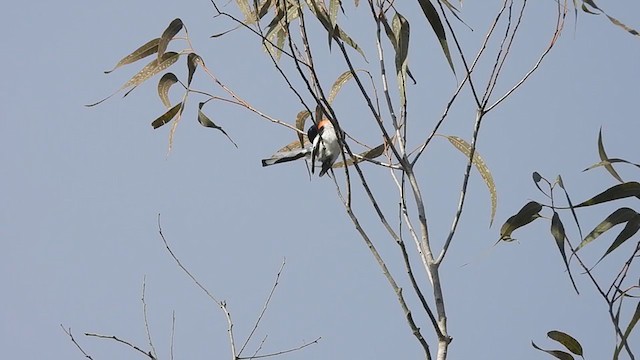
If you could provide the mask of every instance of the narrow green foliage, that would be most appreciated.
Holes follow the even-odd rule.
[[[497,190],[491,173],[488,167],[477,150],[475,150],[473,158],[473,164],[479,172],[489,191],[491,202],[491,208],[490,227],[494,220],[497,207]],[[451,144],[464,154],[468,159],[471,154],[471,145],[463,139],[456,136],[445,136]]]
[[[113,69],[103,72],[106,74],[110,73],[120,67],[137,61],[153,54],[158,51],[158,44],[161,38],[157,38],[151,40],[120,60]]]
[[[616,185],[606,190],[590,199],[583,202],[575,206],[575,208],[595,205],[606,202],[620,199],[634,196],[640,198],[640,183],[636,182],[627,182],[622,184]]]
[[[198,120],[201,125],[205,127],[212,128],[218,130],[225,135],[230,142],[237,148],[238,148],[237,144],[236,144],[223,128],[217,125],[202,111],[202,107],[207,103],[205,102],[200,102],[198,108]]]
[[[438,39],[440,43],[441,47],[450,66],[455,75],[455,70],[452,59],[449,49],[446,37],[446,33],[443,25],[439,15],[436,9],[432,3],[428,0],[418,0],[424,14],[432,28]]]
[[[598,150],[600,158],[602,162],[607,162],[607,164],[603,165],[608,172],[616,179],[620,182],[622,183],[624,182],[620,176],[609,162],[609,159],[604,148],[603,142],[602,139],[602,128],[600,128],[598,139]]]
[[[570,354],[566,352],[559,350],[546,350],[539,347],[532,341],[531,343],[534,348],[538,350],[542,351],[558,359],[563,360],[574,360],[574,357]]]
[[[613,358],[618,359],[619,354],[625,346],[628,338],[634,328],[640,319],[640,301],[638,301],[634,314],[625,331],[620,341],[615,350]]]
[[[397,46],[396,48],[395,59],[396,72],[400,98],[400,102],[402,106],[406,106],[406,79],[408,64],[408,52],[410,33],[410,29],[408,21],[399,13],[397,11],[392,20],[392,30]]]
[[[304,143],[304,138],[303,134],[304,132],[306,119],[310,117],[310,112],[306,110],[303,110],[298,113],[296,117],[296,128],[301,131],[298,134],[299,141],[301,145]]]
[[[202,64],[203,62],[202,58],[198,55],[194,53],[189,53],[187,59],[188,73],[188,77],[187,86],[190,86],[193,76],[198,65],[198,64]]]
[[[183,28],[183,24],[180,18],[175,18],[164,31],[160,38],[158,45],[158,61],[161,61],[169,43],[179,31]]]
[[[183,103],[178,103],[172,107],[163,114],[153,121],[151,124],[154,129],[156,129],[164,125],[169,122],[181,111],[183,107]]]
[[[635,218],[639,214],[631,208],[624,207],[614,211],[590,232],[579,245],[576,249],[576,252],[585,246],[616,225],[627,222]]]
[[[178,82],[178,79],[175,74],[170,72],[165,74],[161,77],[158,83],[158,94],[163,104],[166,108],[170,108],[171,105],[168,94],[171,86]]]
[[[523,206],[518,213],[510,217],[503,225],[500,232],[500,240],[509,241],[515,240],[511,237],[512,232],[519,228],[524,226],[530,223],[536,219],[540,217],[539,213],[542,209],[542,206],[539,202],[531,201]]]
[[[561,255],[570,279],[575,290],[579,295],[579,292],[572,276],[566,254],[565,247],[566,232],[558,213],[554,211],[551,223],[551,232],[555,240]]]
[[[383,154],[386,148],[385,144],[381,144],[371,149],[360,154],[359,155],[360,158],[352,159],[348,158],[346,162],[347,166],[351,166],[356,163],[362,162],[366,159],[375,159]],[[335,168],[339,168],[344,167],[344,162],[337,162],[331,167]]]
[[[344,72],[335,80],[327,99],[329,103],[332,103],[335,98],[341,89],[342,89],[343,85],[353,78],[353,73],[352,75],[351,71],[348,70]]]
[[[574,338],[568,334],[557,330],[552,330],[547,333],[548,337],[558,342],[564,346],[572,353],[579,356],[583,356],[583,349],[580,343]]]

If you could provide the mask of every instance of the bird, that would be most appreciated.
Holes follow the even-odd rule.
[[[319,175],[321,177],[329,171],[337,159],[341,152],[341,148],[336,131],[331,121],[325,118],[310,127],[306,133],[311,144],[303,148],[291,151],[278,152],[270,158],[262,160],[262,166],[264,167],[276,164],[288,162],[304,158],[310,159],[311,163],[311,171],[313,175],[317,161],[321,164],[321,169]]]

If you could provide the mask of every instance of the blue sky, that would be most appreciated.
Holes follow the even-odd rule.
[[[59,327],[64,323],[95,359],[139,356],[116,342],[82,337],[84,331],[118,336],[148,349],[140,300],[144,278],[149,323],[159,357],[168,358],[173,310],[176,317],[174,351],[176,358],[229,357],[225,317],[181,271],[166,252],[157,232],[157,214],[161,214],[164,233],[177,255],[197,278],[231,308],[237,336],[243,341],[260,311],[284,257],[287,261],[276,293],[251,349],[266,335],[264,352],[279,351],[322,336],[320,343],[283,358],[295,359],[360,358],[421,358],[421,350],[408,329],[394,295],[343,210],[330,178],[309,178],[303,163],[261,168],[260,160],[294,139],[292,133],[241,110],[220,104],[207,105],[206,112],[240,145],[237,150],[221,134],[197,124],[194,98],[176,132],[173,151],[167,156],[169,126],[154,131],[149,123],[163,111],[152,79],[123,99],[119,95],[94,108],[83,107],[118,89],[139,67],[131,65],[107,76],[102,74],[132,49],[157,36],[171,20],[179,16],[187,26],[197,51],[216,75],[257,108],[290,123],[302,107],[273,69],[256,39],[240,31],[218,39],[208,37],[232,26],[230,22],[215,18],[208,0],[187,3],[147,1],[84,2],[71,0],[64,3],[14,2],[1,5],[5,20],[3,79],[0,88],[3,181],[0,211],[0,285],[0,344],[7,359],[83,358]],[[576,30],[570,18],[559,42],[534,76],[512,97],[487,117],[477,146],[496,180],[499,200],[495,224],[489,229],[489,195],[477,172],[472,176],[468,201],[459,230],[442,271],[452,343],[451,358],[545,358],[530,346],[531,339],[546,349],[555,346],[544,334],[553,328],[567,331],[584,343],[586,359],[608,358],[613,346],[613,333],[606,317],[606,307],[583,276],[576,274],[582,296],[574,294],[546,223],[541,221],[515,234],[519,241],[494,247],[501,223],[530,199],[542,200],[530,179],[534,170],[551,179],[560,173],[576,201],[616,184],[602,169],[580,173],[598,159],[596,139],[602,125],[608,155],[638,162],[637,82],[639,78],[640,42],[600,16],[580,15]],[[419,84],[409,87],[409,115],[416,145],[437,120],[457,83],[416,5],[405,12],[412,29],[410,66]],[[447,234],[456,206],[466,160],[443,139],[439,139],[423,158],[418,172],[425,194],[431,234],[438,245]],[[554,1],[532,4],[497,92],[505,91],[526,72],[549,41]],[[343,128],[374,145],[380,138],[352,84],[335,101]],[[461,15],[475,31],[460,29],[467,57],[476,51],[499,1],[488,5],[465,2]],[[404,274],[396,247],[375,219],[360,189],[355,192],[355,208],[399,279]],[[370,64],[358,60],[358,66],[376,66],[366,6],[340,20],[368,54]],[[475,111],[467,91],[440,133],[470,139]],[[397,215],[395,189],[391,190],[387,170],[363,164],[390,219]],[[318,59],[327,87],[345,68],[336,51],[329,54],[324,35],[318,37]],[[606,4],[606,10],[636,28],[640,6],[629,0],[623,4]],[[620,204],[579,212],[584,228],[590,229]],[[599,266],[597,276],[606,276],[631,248],[627,246]],[[196,87],[213,92],[219,91],[201,71],[194,81]],[[595,244],[588,258],[596,260],[609,244]],[[639,179],[631,167],[619,169],[625,179]],[[427,319],[418,316],[419,325],[432,340]],[[185,75],[184,59],[172,68],[180,77]],[[320,224],[310,219],[319,212],[324,220]],[[426,275],[418,270],[418,279],[427,283]]]

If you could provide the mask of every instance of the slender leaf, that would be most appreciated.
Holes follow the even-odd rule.
[[[154,75],[166,69],[178,60],[180,54],[173,52],[164,53],[163,60],[159,63],[155,58],[117,90],[105,98],[95,103],[84,105],[87,107],[95,106],[105,101],[124,89],[131,87],[129,91],[124,94],[125,97],[139,85]]]
[[[638,213],[632,209],[624,207],[614,211],[590,232],[578,246],[575,251],[579,250],[616,225],[629,221],[638,215]]]
[[[194,53],[189,53],[187,60],[188,72],[188,77],[187,86],[190,86],[192,79],[198,64],[202,64],[203,62],[202,58],[198,55]]]
[[[627,240],[636,234],[640,228],[640,214],[638,214],[628,221],[626,225],[610,246],[602,257],[599,261],[600,261],[606,256],[618,247]]]
[[[198,120],[201,125],[207,127],[212,128],[218,130],[224,134],[233,145],[237,148],[238,148],[237,144],[236,144],[223,128],[217,125],[206,115],[202,112],[202,108],[206,102],[200,102],[198,108]]]
[[[550,338],[558,342],[567,348],[571,352],[576,355],[583,356],[583,349],[580,343],[574,338],[568,334],[557,330],[547,332],[547,336]]]
[[[515,240],[511,237],[512,232],[519,228],[524,226],[530,223],[536,219],[540,217],[539,213],[542,209],[542,205],[534,201],[531,201],[522,207],[518,213],[510,217],[503,225],[500,232],[500,240],[509,241]]]
[[[254,13],[251,8],[248,2],[248,0],[236,0],[238,7],[243,14],[245,21],[249,21],[254,18]]]
[[[583,202],[575,206],[576,208],[581,207],[590,206],[610,201],[616,200],[633,196],[640,198],[640,183],[636,182],[627,182],[625,183],[616,185],[606,190],[590,199]]]
[[[428,0],[418,0],[423,12],[431,26],[439,41],[442,49],[449,64],[454,74],[455,74],[455,70],[452,59],[447,42],[446,37],[445,29],[435,8],[433,4]]]
[[[579,223],[576,212],[567,190],[566,189],[563,182],[562,178],[559,174],[558,177],[558,184],[564,192],[567,202],[569,205],[573,218],[578,229],[581,240],[583,237],[583,235],[580,223]]]
[[[619,354],[622,349],[626,346],[627,340],[631,332],[640,319],[640,300],[637,304],[634,314],[627,327],[620,341],[615,350],[613,358],[617,359]]]
[[[358,163],[367,159],[374,159],[382,155],[386,149],[385,144],[381,144],[371,149],[360,154],[355,160],[348,158],[346,162],[347,166],[351,166],[355,163]],[[335,168],[339,168],[344,167],[344,162],[337,162],[331,167]]]
[[[118,68],[125,65],[130,64],[153,54],[158,51],[158,44],[161,38],[156,38],[151,40],[120,60],[113,69],[103,72],[106,74],[112,72]]]
[[[151,126],[155,129],[156,129],[164,125],[172,120],[180,111],[182,109],[183,103],[178,103],[168,110],[163,114],[152,122]]]
[[[551,223],[551,232],[555,240],[561,255],[570,279],[575,290],[579,294],[578,290],[572,275],[567,258],[565,250],[565,245],[566,233],[562,222],[557,212],[554,211]]]
[[[165,74],[164,74],[158,83],[158,94],[162,102],[166,108],[171,108],[171,103],[168,94],[171,86],[178,82],[178,79],[175,74],[170,72]]]
[[[173,38],[183,27],[183,23],[180,18],[175,18],[164,31],[160,38],[158,45],[158,61],[161,61],[169,43]]]
[[[406,80],[410,29],[408,21],[400,13],[396,12],[392,21],[392,29],[397,46],[395,58],[396,73],[400,97],[400,102],[404,107],[406,104]]]
[[[495,219],[495,215],[497,208],[497,191],[491,172],[477,150],[475,150],[473,158],[473,164],[479,172],[489,191],[491,202],[491,208],[490,227]],[[453,146],[460,150],[468,159],[471,153],[471,145],[461,138],[454,136],[445,136]]]
[[[306,110],[303,110],[298,113],[296,117],[296,128],[301,131],[299,132],[298,133],[299,143],[302,144],[304,143],[304,137],[303,133],[304,133],[306,119],[310,117],[310,112]]]
[[[609,159],[605,161],[601,161],[583,170],[583,171],[587,171],[601,166],[604,166],[615,163],[622,163],[632,165],[636,167],[640,168],[640,164],[633,163],[629,161],[623,159],[615,158],[609,158]]]
[[[532,341],[532,346],[536,349],[544,352],[558,359],[563,360],[574,360],[574,357],[570,354],[566,352],[558,350],[546,350],[539,347]]]
[[[332,103],[335,98],[345,83],[346,83],[353,78],[352,72],[348,70],[343,73],[337,78],[332,86],[332,87],[327,99],[329,103]]]
[[[601,161],[607,161],[608,163],[608,157],[604,148],[604,147],[602,139],[602,128],[600,128],[598,139],[598,150]],[[610,163],[606,165],[604,165],[604,166],[607,171],[616,179],[620,182],[622,183],[624,182],[620,176],[613,167]]]

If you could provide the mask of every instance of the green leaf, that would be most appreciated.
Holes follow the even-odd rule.
[[[557,330],[547,332],[547,336],[550,338],[558,342],[567,348],[571,352],[576,355],[583,356],[583,349],[580,343],[574,338],[568,334]]]
[[[332,86],[332,87],[327,99],[330,104],[331,104],[345,83],[346,83],[353,78],[352,72],[348,70],[343,73],[337,78]]]
[[[609,159],[604,148],[603,142],[602,139],[602,128],[600,128],[598,139],[598,150],[601,161],[606,161],[607,163]],[[604,166],[607,171],[616,179],[622,183],[624,182],[622,179],[610,163],[606,165],[604,165]]]
[[[400,102],[402,106],[406,106],[406,80],[408,56],[408,52],[410,32],[410,27],[408,21],[400,13],[396,12],[392,21],[392,30],[397,46],[395,56],[395,62],[397,79],[400,97]]]
[[[310,117],[310,112],[306,110],[303,110],[298,113],[296,117],[296,128],[301,131],[299,133],[298,131],[298,136],[300,144],[304,144],[304,137],[303,133],[304,133],[306,119]]]
[[[532,341],[531,343],[534,348],[538,350],[542,351],[558,359],[563,360],[574,360],[574,357],[570,354],[566,352],[558,350],[546,350],[539,347]]]
[[[321,23],[329,35],[329,45],[331,44],[331,40],[333,37],[337,37],[345,43],[360,53],[362,57],[366,60],[366,57],[363,51],[356,42],[337,25],[332,24],[329,18],[329,15],[325,6],[323,2],[318,2],[311,0],[307,0],[307,2],[311,11]]]
[[[557,212],[554,211],[551,223],[551,232],[555,240],[562,257],[564,263],[570,279],[575,290],[579,294],[577,287],[571,273],[565,250],[565,245],[566,233],[562,222]]]
[[[118,68],[125,65],[130,64],[153,54],[157,52],[160,38],[156,38],[151,40],[120,60],[113,69],[103,72],[106,74],[112,72]]]
[[[178,60],[180,54],[173,52],[168,52],[163,55],[163,60],[160,62],[154,59],[144,67],[117,90],[105,98],[97,102],[90,104],[84,106],[89,107],[95,106],[105,101],[124,89],[131,87],[131,89],[123,95],[126,96],[139,85],[154,75],[166,69]]]
[[[627,182],[622,184],[616,185],[606,190],[590,199],[583,202],[575,206],[576,208],[581,207],[590,206],[610,201],[616,200],[633,196],[640,198],[640,183],[636,182]]]
[[[585,246],[616,225],[629,221],[638,215],[638,213],[632,209],[624,207],[614,211],[590,232],[579,245],[576,249],[576,252]]]
[[[351,166],[356,163],[362,162],[366,159],[374,159],[382,155],[386,149],[385,144],[381,144],[373,148],[360,154],[359,153],[359,158],[354,159],[348,158],[346,162],[347,166]],[[344,162],[337,162],[331,167],[335,168],[339,168],[344,167]]]
[[[626,225],[599,261],[600,261],[606,256],[618,247],[628,239],[636,234],[640,228],[640,214],[636,214],[636,216],[629,220]]]
[[[248,2],[248,0],[236,0],[238,7],[243,14],[245,21],[251,21],[254,17],[253,12]]]
[[[626,25],[617,19],[607,14],[604,15],[615,25],[620,27],[631,34],[636,36],[640,36],[640,33],[636,30]]]
[[[518,213],[510,217],[503,225],[500,232],[500,240],[511,241],[515,240],[511,237],[512,232],[519,228],[524,226],[530,223],[536,219],[540,217],[539,213],[542,209],[542,205],[534,201],[530,201],[530,202],[523,206]]]
[[[584,238],[583,237],[581,226],[578,220],[576,212],[567,190],[566,189],[564,185],[563,181],[560,175],[558,175],[557,182],[560,187],[563,191],[565,195],[567,202],[568,203],[574,220],[577,227],[579,231],[580,238]]]
[[[198,64],[202,64],[203,62],[202,58],[198,55],[194,53],[189,53],[187,60],[188,72],[188,79],[187,86],[190,86],[192,79]]]
[[[156,129],[164,125],[172,120],[181,110],[183,106],[183,103],[178,103],[152,122],[151,126],[155,129]]]
[[[161,61],[169,43],[178,32],[183,28],[183,24],[180,18],[175,18],[164,31],[160,38],[158,45],[158,61]]]
[[[218,130],[224,134],[233,145],[237,148],[238,148],[237,144],[236,144],[223,128],[217,125],[207,116],[202,112],[202,107],[207,103],[205,102],[200,102],[198,108],[198,120],[201,125],[207,127],[212,128]]]
[[[171,104],[169,98],[168,93],[172,85],[173,85],[179,81],[175,74],[171,72],[164,74],[158,83],[158,94],[162,102],[166,108],[170,108]]]
[[[418,0],[423,12],[430,24],[440,43],[441,47],[450,66],[455,75],[455,71],[453,63],[446,39],[446,35],[444,27],[436,10],[432,3],[428,0]]]
[[[477,150],[475,150],[473,158],[473,164],[479,172],[489,191],[491,202],[491,208],[490,227],[494,220],[497,207],[497,190],[493,178],[489,169]],[[468,159],[471,153],[471,145],[461,138],[454,136],[445,136],[453,146],[460,150]]]
[[[627,340],[631,332],[640,319],[640,300],[637,304],[634,314],[625,331],[619,343],[616,347],[613,358],[618,360],[618,356],[622,349],[626,346]]]
[[[640,168],[640,164],[633,163],[629,161],[623,159],[615,158],[610,158],[605,161],[601,161],[583,170],[583,171],[587,171],[601,166],[604,166],[615,163],[622,163],[632,165],[636,167]]]

